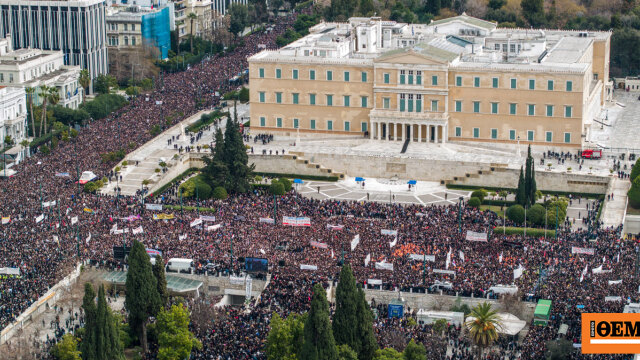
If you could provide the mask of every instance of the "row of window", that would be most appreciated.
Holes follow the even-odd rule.
[[[535,141],[535,130],[527,130],[527,141]],[[546,131],[544,141],[549,142],[553,142],[553,131]],[[520,140],[516,134],[516,130],[511,129],[513,130],[509,130],[509,140]],[[498,129],[492,128],[490,131],[490,139],[498,139]],[[564,132],[564,143],[571,143],[571,132]],[[476,127],[472,129],[473,133],[473,138],[480,138],[480,128]],[[462,137],[462,127],[457,126],[459,127],[455,127],[455,137]]]
[[[334,71],[328,69],[325,73],[325,80],[330,81],[334,81]],[[351,81],[351,71],[343,71],[343,81],[347,82]],[[291,79],[295,80],[299,79],[299,69],[293,69],[291,75]],[[308,77],[309,80],[316,80],[316,70],[311,69],[313,70],[309,70]],[[365,70],[360,73],[360,78],[361,82],[367,82],[368,74]],[[282,69],[276,67],[275,72],[275,79],[282,79]],[[259,77],[264,79],[265,75],[265,69],[260,67],[259,72]]]
[[[325,97],[325,106],[334,106],[334,95],[328,93]],[[343,106],[347,107],[351,107],[351,96],[345,94],[342,98],[342,102]],[[292,93],[291,104],[299,105],[300,97],[300,93]],[[283,103],[283,92],[275,92],[275,101],[278,105]],[[368,107],[368,96],[360,96],[360,106],[364,108]],[[316,98],[317,98],[316,94],[309,94],[309,105],[317,105]],[[259,92],[259,103],[266,103],[266,92]]]
[[[527,114],[529,116],[536,116],[536,104],[526,104]],[[496,102],[490,102],[490,114],[499,114],[499,109],[500,103]],[[555,116],[555,105],[545,105],[546,112],[545,113],[547,117],[551,117]],[[517,115],[518,104],[514,103],[509,103],[509,115]],[[481,113],[481,101],[472,101],[473,109],[473,113]],[[564,105],[564,117],[568,118],[572,118],[572,106],[568,105]],[[463,102],[459,100],[455,100],[455,112],[463,112]]]
[[[550,91],[559,90],[556,87],[556,80],[547,80],[547,85],[546,89]],[[491,88],[500,88],[500,82],[498,77],[492,77],[491,80]],[[509,82],[509,89],[518,89],[518,82],[516,78],[511,78]],[[528,90],[536,90],[536,79],[528,79]],[[477,77],[473,77],[473,87],[481,87],[481,78],[476,76]],[[456,76],[455,81],[455,85],[459,87],[463,86],[463,80],[462,76]],[[571,92],[573,87],[572,81],[566,81],[564,89],[568,92]]]
[[[119,40],[118,36],[108,36],[108,45],[111,46],[119,46]],[[136,37],[131,35],[130,40],[131,46],[135,46],[136,44]],[[129,46],[129,37],[125,35],[123,38],[124,44],[124,46]]]
[[[131,31],[136,31],[136,24],[130,24],[124,23],[123,26],[123,30],[125,31],[129,31],[129,27]],[[117,31],[118,29],[118,24],[116,23],[110,22],[106,25],[108,26],[108,30],[113,31]]]
[[[326,128],[321,128],[321,124],[314,119],[310,119],[309,122],[309,129],[314,130],[340,130],[334,127],[334,120],[326,120]],[[351,121],[344,121],[343,124],[343,131],[353,131],[351,128]],[[294,129],[298,129],[300,125],[299,119],[296,118],[292,119],[291,127]],[[283,128],[284,126],[282,117],[276,117],[276,124],[275,124],[277,128]],[[267,127],[267,122],[266,117],[259,117],[260,127]],[[360,122],[360,132],[367,132],[367,122]]]

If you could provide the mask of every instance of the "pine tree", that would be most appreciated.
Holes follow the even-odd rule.
[[[320,284],[316,284],[313,289],[313,295],[311,305],[304,328],[304,344],[299,358],[307,360],[337,360],[338,356],[334,338],[329,317],[329,308],[325,290]]]
[[[359,304],[357,303],[358,295],[354,276],[351,268],[349,264],[342,265],[339,281],[336,290],[336,306],[333,318],[332,327],[336,345],[341,345],[346,344],[358,354],[360,351],[360,341],[358,331],[359,322],[357,309]]]
[[[85,295],[84,293],[82,308],[84,312],[85,324],[85,331],[82,338],[81,349],[82,358],[85,360],[92,360],[96,359],[96,341],[95,337],[96,317],[96,308],[95,299],[96,295],[92,285],[89,283],[85,283]]]
[[[215,137],[215,148],[214,146],[212,157],[207,156],[203,158],[205,166],[202,170],[202,172],[207,178],[212,187],[222,186],[224,187],[226,178],[227,179],[229,175],[228,168],[224,161],[224,157],[225,153],[224,148],[224,137],[220,128],[218,128]]]
[[[515,200],[516,204],[524,205],[526,201],[525,199],[526,195],[525,190],[525,181],[523,173],[523,167],[521,166],[520,172],[516,194]]]
[[[98,296],[97,312],[96,321],[98,326],[96,327],[97,335],[96,352],[98,360],[112,360],[123,359],[124,355],[118,332],[111,309],[108,307],[105,296],[104,286],[102,284],[99,289]]]
[[[136,331],[143,346],[145,353],[147,349],[146,332],[146,323],[149,317],[157,314],[161,306],[160,297],[157,290],[156,280],[153,274],[152,268],[149,257],[143,245],[139,241],[134,241],[129,257],[129,267],[126,279],[126,297],[125,306],[129,313],[128,320],[130,327]]]
[[[378,344],[373,331],[373,326],[374,316],[366,300],[364,290],[360,287],[358,287],[357,296],[356,300],[358,304],[357,311],[358,323],[358,336],[360,344],[360,349],[358,352],[358,359],[370,359],[374,358],[375,353],[378,348]]]
[[[537,187],[535,179],[535,163],[532,158],[531,164],[531,168],[530,173],[531,173],[530,184],[530,188],[528,196],[530,197],[530,201],[532,205],[536,203],[536,197]]]
[[[153,273],[156,280],[157,289],[162,306],[166,305],[168,298],[167,282],[166,279],[163,259],[161,255],[156,255],[155,259],[155,263],[153,266]]]
[[[243,193],[249,190],[249,178],[255,166],[248,166],[248,157],[246,150],[237,120],[237,112],[235,113],[236,121],[232,120],[228,118],[225,131],[223,159],[228,169],[229,173],[225,181],[225,188],[230,192],[234,192]]]

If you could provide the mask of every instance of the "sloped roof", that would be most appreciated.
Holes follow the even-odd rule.
[[[453,60],[459,56],[459,54],[452,52],[424,43],[419,43],[412,47],[402,48],[392,50],[384,53],[375,60],[378,61],[396,56],[403,54],[416,54],[424,56],[425,58],[429,58],[439,62],[445,63],[449,62]]]
[[[466,13],[461,14],[461,15],[454,17],[434,21],[429,25],[439,25],[446,24],[457,21],[465,22],[466,23],[489,30],[493,30],[497,27],[497,23],[487,21],[477,18],[466,15]]]

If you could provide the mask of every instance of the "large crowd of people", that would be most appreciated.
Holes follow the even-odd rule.
[[[14,168],[18,174],[3,180],[0,195],[0,210],[3,218],[0,251],[0,267],[20,268],[20,276],[2,276],[0,283],[0,328],[7,326],[82,260],[111,270],[122,266],[113,256],[113,247],[139,240],[148,248],[161,250],[165,258],[193,258],[199,273],[212,268],[217,274],[242,272],[246,257],[267,258],[272,278],[258,301],[246,312],[229,306],[216,309],[210,327],[199,328],[196,333],[205,347],[194,354],[194,359],[265,359],[264,348],[271,313],[275,311],[284,316],[308,311],[313,284],[335,285],[342,261],[350,263],[360,285],[398,291],[434,292],[433,284],[446,284],[443,290],[452,295],[482,297],[492,296],[490,287],[500,284],[516,284],[522,300],[552,299],[554,308],[548,327],[531,327],[520,343],[502,342],[494,349],[509,358],[542,359],[545,341],[555,338],[560,324],[568,324],[567,339],[580,343],[580,312],[621,312],[625,302],[638,302],[638,283],[633,270],[637,255],[634,242],[621,239],[620,228],[598,228],[587,231],[562,231],[556,239],[496,234],[492,230],[501,221],[494,213],[464,206],[459,217],[457,206],[426,206],[348,201],[318,201],[290,193],[276,198],[258,191],[232,196],[224,201],[184,199],[184,206],[202,206],[216,212],[163,210],[174,215],[172,220],[153,220],[158,211],[145,210],[139,197],[110,197],[84,193],[74,180],[78,171],[90,171],[106,177],[114,164],[101,162],[100,154],[125,149],[130,150],[153,137],[149,131],[154,125],[164,126],[168,115],[179,120],[196,112],[196,97],[201,97],[208,108],[217,105],[215,94],[229,89],[228,80],[247,68],[247,57],[265,47],[275,47],[275,38],[294,22],[294,15],[280,20],[272,31],[250,34],[234,52],[210,58],[184,72],[165,75],[158,90],[140,97],[106,119],[92,122],[76,139],[62,143],[49,155],[37,154]],[[424,343],[448,346],[451,359],[472,359],[469,341],[460,337],[461,329],[453,327],[436,339],[427,325],[404,326],[407,319],[389,319],[381,315],[374,324],[380,345],[396,345],[388,339],[400,338],[405,345],[410,337]],[[309,218],[308,226],[283,226],[283,216]],[[179,205],[174,188],[151,201]],[[488,241],[468,241],[467,231],[487,234]],[[200,214],[210,216],[201,225],[191,226]],[[269,136],[258,136],[255,141],[269,142]]]

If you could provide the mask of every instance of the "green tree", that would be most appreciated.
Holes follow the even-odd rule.
[[[86,91],[88,88],[91,82],[91,80],[89,72],[87,69],[82,69],[79,76],[78,81],[83,90],[82,95],[82,103],[84,103],[86,98]]]
[[[300,356],[301,359],[310,360],[338,360],[338,355],[329,317],[329,308],[325,291],[321,284],[317,283],[313,289],[313,295],[311,303],[311,308],[308,313],[304,328],[304,342]]]
[[[273,180],[270,185],[269,190],[271,194],[281,196],[285,194],[284,188],[283,184],[276,180]]]
[[[477,208],[481,205],[481,201],[479,198],[475,197],[471,197],[469,201],[468,200],[468,204],[470,207]]]
[[[78,344],[78,340],[74,336],[70,334],[66,334],[62,337],[62,341],[52,347],[51,354],[58,360],[81,360],[81,352],[77,348]]]
[[[31,120],[31,136],[36,137],[35,116],[33,108],[33,96],[36,92],[36,88],[32,87],[26,87],[25,90],[27,97],[29,109],[29,116]]]
[[[525,206],[526,202],[526,195],[525,180],[523,172],[523,167],[521,166],[520,172],[517,189],[516,190],[516,194],[515,203],[520,205]]]
[[[373,329],[374,315],[370,308],[369,304],[366,300],[364,290],[359,286],[358,288],[356,301],[358,305],[357,310],[357,316],[358,320],[357,324],[360,347],[357,353],[359,359],[371,359],[374,357],[375,353],[378,348],[378,344]]]
[[[304,340],[304,326],[306,319],[306,315],[301,315],[293,313],[284,320],[274,311],[269,325],[270,329],[267,339],[266,352],[268,360],[297,360],[301,351]]]
[[[358,360],[358,358],[357,353],[346,344],[342,344],[337,347],[338,357],[339,360]]]
[[[42,106],[42,115],[40,125],[39,135],[37,136],[42,136],[43,134],[43,128],[45,132],[46,130],[47,107],[47,103],[49,92],[49,87],[46,85],[40,85],[38,89],[39,89],[39,94],[42,98],[43,99]]]
[[[383,348],[385,349],[380,349],[375,352],[374,360],[403,360],[403,354],[392,348]]]
[[[286,178],[279,178],[278,181],[283,185],[285,193],[291,191],[292,187],[292,181]]]
[[[540,26],[544,21],[544,4],[543,0],[522,0],[520,4],[522,10],[522,14],[524,18],[528,21],[531,26],[536,27]]]
[[[109,94],[112,88],[117,86],[117,81],[115,77],[111,75],[100,74],[94,81],[94,91],[100,94]]]
[[[358,306],[357,300],[358,296],[356,284],[350,264],[344,264],[341,270],[338,284],[336,290],[335,307],[335,311],[333,316],[332,327],[335,343],[338,345],[346,344],[358,354],[360,350],[360,342],[358,330],[359,321],[357,310]]]
[[[525,188],[525,204],[523,205],[527,208],[531,207],[536,201],[536,197],[537,187],[536,189],[534,162],[533,158],[531,155],[531,147],[529,144],[527,157],[525,167],[525,176],[524,180]]]
[[[220,128],[218,128],[215,137],[215,146],[212,152],[212,156],[205,156],[203,159],[205,163],[205,167],[201,171],[214,186],[225,186],[225,181],[229,175],[229,171],[224,160],[225,152],[224,148],[225,146],[224,136]]]
[[[522,224],[524,221],[525,213],[524,208],[520,205],[518,203],[507,208],[506,213],[507,218],[517,224]]]
[[[148,317],[156,316],[161,306],[161,300],[157,290],[156,278],[154,276],[150,259],[143,245],[135,240],[128,258],[129,264],[126,280],[126,297],[125,306],[129,314],[128,321],[131,328],[137,333],[142,345],[144,351],[146,352],[147,348],[146,329]]]
[[[359,7],[359,12],[361,16],[371,16],[374,12],[375,11],[373,1],[371,0],[360,0]]]
[[[96,312],[96,322],[97,326],[94,328],[96,332],[95,338],[96,340],[96,360],[111,360],[124,359],[124,355],[119,332],[111,310],[107,304],[105,296],[104,285],[101,285],[98,292],[98,300]]]
[[[218,200],[223,200],[227,199],[228,195],[225,188],[220,186],[217,186],[213,191],[213,197]]]
[[[190,22],[190,51],[193,55],[194,52],[193,47],[193,43],[194,33],[193,35],[194,29],[194,21],[197,20],[198,16],[194,13],[192,12],[187,15],[187,17]]]
[[[631,170],[630,176],[630,180],[633,184],[633,182],[640,174],[640,157],[638,157],[638,158],[633,166]]]
[[[534,204],[527,212],[527,221],[532,224],[540,225],[544,225],[545,220],[545,216],[547,212],[547,210],[540,204]]]
[[[636,177],[636,178],[632,183],[632,185],[627,194],[628,195],[629,203],[634,209],[639,209],[640,207],[640,177]]]
[[[153,273],[156,280],[157,289],[162,307],[167,303],[169,295],[167,288],[167,282],[165,274],[164,261],[162,255],[156,255],[155,259],[155,263],[153,266]]]
[[[223,158],[229,172],[229,174],[225,180],[225,188],[230,192],[244,193],[250,189],[249,180],[255,167],[253,164],[249,167],[248,162],[248,157],[241,133],[237,121],[237,110],[235,113],[236,120],[228,118],[225,131],[224,142],[224,147]]]
[[[247,26],[248,22],[248,11],[247,6],[235,3],[229,7],[227,11],[229,18],[229,32],[233,34],[237,37],[242,33]]]
[[[416,344],[414,340],[412,339],[407,345],[403,352],[403,360],[425,360],[427,359],[425,346],[421,344]]]
[[[498,332],[503,326],[496,310],[493,309],[491,303],[485,302],[473,307],[470,316],[471,318],[466,321],[465,325],[469,331],[469,335],[472,341],[479,349],[480,356],[482,356],[483,350],[491,345],[498,337]]]
[[[181,304],[173,304],[169,310],[161,309],[157,317],[156,329],[158,336],[158,360],[179,360],[188,359],[193,349],[202,349],[202,344],[189,330],[190,314],[185,306]]]
[[[95,329],[97,325],[96,322],[96,306],[95,299],[96,295],[92,285],[89,283],[85,283],[85,292],[84,294],[82,308],[84,312],[85,323],[84,332],[81,345],[82,357],[85,360],[91,360],[96,359],[96,340],[95,336],[96,332]]]
[[[482,202],[484,199],[488,194],[489,193],[485,190],[483,189],[479,189],[472,192],[470,197],[475,197],[479,199]]]

